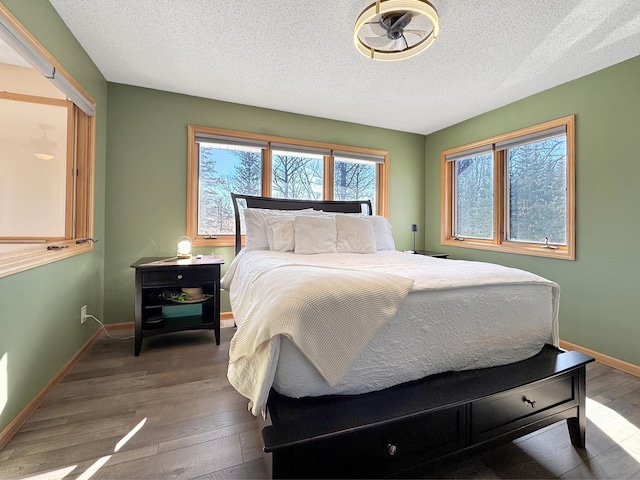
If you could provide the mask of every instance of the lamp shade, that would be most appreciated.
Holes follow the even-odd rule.
[[[192,242],[189,236],[183,236],[178,239],[177,246],[177,258],[191,258],[191,250]]]

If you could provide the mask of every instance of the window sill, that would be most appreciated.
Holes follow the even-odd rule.
[[[457,240],[453,238],[441,240],[441,245],[446,246],[485,250],[504,253],[525,255],[575,261],[575,255],[574,250],[566,246],[559,246],[556,248],[545,248],[537,244],[523,244],[507,243],[497,244],[471,239]]]
[[[25,247],[18,252],[14,251],[0,254],[0,277],[4,277],[10,275],[21,272],[93,250],[92,242],[81,244],[76,244],[74,239],[73,241],[58,242],[46,245],[41,244]],[[58,245],[68,247],[55,250],[47,250],[47,246]]]
[[[235,247],[235,235],[218,235],[217,238],[206,238],[201,236],[195,237],[192,241],[192,247]],[[243,234],[242,239],[242,245],[246,244],[245,243],[245,237]]]

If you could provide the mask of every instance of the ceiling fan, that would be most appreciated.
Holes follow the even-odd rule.
[[[395,60],[410,57],[426,49],[435,39],[439,33],[439,19],[433,6],[425,0],[379,0],[363,11],[356,22],[354,34],[354,40],[359,51],[370,58],[378,60]]]
[[[416,35],[419,39],[424,39],[429,32],[424,30],[412,29],[406,29],[414,15],[418,15],[410,12],[394,12],[380,15],[377,22],[367,22],[371,29],[377,36],[365,38],[366,42],[370,45],[382,50],[395,51],[400,51],[410,47],[406,36]]]

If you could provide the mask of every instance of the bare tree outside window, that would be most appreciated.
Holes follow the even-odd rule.
[[[220,145],[200,143],[199,169],[199,175],[198,235],[226,235],[235,233],[235,222],[233,208],[231,201],[231,192],[253,195],[261,195],[262,161],[262,150],[257,148],[243,147],[231,147]]]
[[[298,199],[317,200],[322,198],[323,194],[323,158],[320,156],[301,156],[289,155],[288,152],[273,152],[272,181],[272,196],[276,198]]]
[[[333,194],[335,200],[371,200],[374,212],[375,211],[376,173],[376,164],[373,162],[359,162],[346,159],[335,158],[334,167],[334,187]]]
[[[492,238],[493,232],[493,154],[485,154],[461,159],[455,162],[456,216],[456,225],[455,232],[456,236],[463,237],[486,239]]]
[[[234,192],[241,192],[246,195],[260,195],[261,191],[262,165],[261,156],[261,152],[251,151],[234,151],[233,153],[238,160],[234,166],[234,174],[232,182]]]
[[[508,150],[508,196],[509,226],[507,230],[507,240],[543,243],[548,239],[549,243],[566,246],[566,136],[555,138],[518,146]]]

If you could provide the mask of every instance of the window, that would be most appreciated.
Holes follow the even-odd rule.
[[[234,245],[235,223],[230,193],[270,196],[277,198],[302,199],[347,199],[351,200],[370,199],[377,214],[387,215],[387,164],[388,152],[340,145],[335,145],[195,126],[189,126],[189,145],[187,219],[187,233],[197,247],[210,245],[229,246]]]
[[[324,188],[324,158],[330,155],[330,150],[319,148],[303,148],[285,144],[271,143],[271,150],[272,165],[271,172],[272,196],[276,198],[318,200],[323,198]]]
[[[64,239],[71,225],[66,204],[73,184],[69,179],[71,168],[66,150],[67,127],[73,113],[71,101],[14,94],[9,99],[4,91],[0,97],[0,162],[3,172],[0,176],[0,238],[4,242],[15,240],[24,241],[41,241],[47,239]],[[19,139],[18,143],[8,142],[8,138]],[[0,72],[6,70],[0,65]]]
[[[373,210],[376,211],[376,187],[378,184],[378,172],[375,159],[367,159],[363,156],[351,155],[347,152],[334,151],[334,172],[333,195],[334,200],[348,200],[371,199]]]
[[[574,165],[574,115],[561,119],[442,152],[442,244],[462,247],[495,250],[515,253],[575,260]]]
[[[91,250],[93,226],[93,178],[95,131],[95,104],[91,98],[11,14],[0,3],[0,43],[5,46],[3,59],[0,63],[0,195],[0,277],[12,274]],[[51,247],[61,249],[52,252]]]
[[[460,158],[454,163],[455,193],[456,206],[455,213],[455,234],[458,238],[469,237],[488,240],[493,238],[494,182],[494,172],[493,155],[488,153]]]
[[[257,144],[234,139],[217,138],[210,136],[200,135],[197,139],[198,160],[197,229],[197,235],[189,235],[193,238],[235,234],[235,228],[233,214],[233,209],[230,198],[230,192],[245,192],[252,195],[261,195],[262,189],[262,153],[266,143]]]

